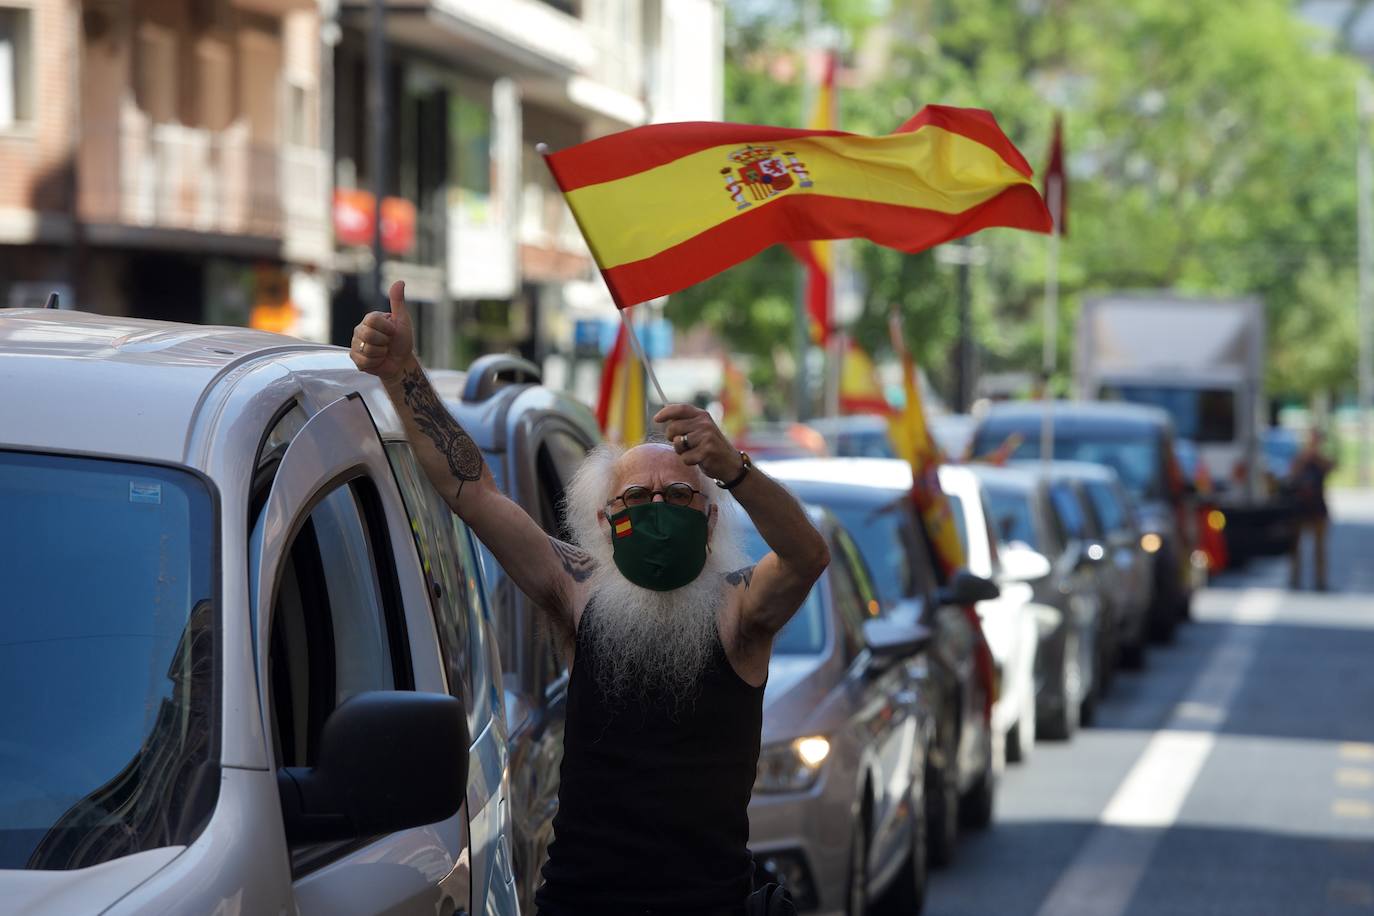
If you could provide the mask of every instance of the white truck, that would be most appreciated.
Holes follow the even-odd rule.
[[[1162,407],[1172,416],[1177,438],[1195,446],[1219,500],[1237,507],[1256,505],[1267,501],[1261,464],[1260,435],[1267,419],[1264,394],[1265,316],[1261,302],[1251,299],[1190,298],[1167,291],[1105,294],[1084,299],[1079,319],[1076,361],[1078,396],[1087,399],[1124,401]]]

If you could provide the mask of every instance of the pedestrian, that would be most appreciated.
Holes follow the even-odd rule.
[[[706,411],[684,403],[663,407],[653,421],[665,424],[666,441],[594,450],[569,483],[565,509],[573,544],[550,537],[522,509],[499,492],[477,446],[441,403],[415,356],[402,283],[391,286],[391,314],[370,312],[355,329],[351,355],[358,368],[382,379],[430,481],[549,621],[571,666],[558,813],[536,905],[540,916],[723,916],[792,912],[790,902],[772,886],[753,896],[753,864],[748,848],[748,806],[760,750],[763,691],[774,636],[796,611],[830,559],[825,542],[795,499],[730,444]],[[750,567],[735,539],[737,506],[746,511],[772,552]]]
[[[1326,540],[1329,517],[1325,494],[1326,478],[1336,464],[1323,451],[1324,436],[1319,428],[1314,427],[1310,432],[1307,443],[1295,459],[1290,475],[1290,484],[1294,498],[1297,529],[1293,542],[1291,565],[1291,588],[1301,588],[1303,543],[1309,534],[1312,546],[1315,589],[1321,591],[1327,588],[1326,565]]]

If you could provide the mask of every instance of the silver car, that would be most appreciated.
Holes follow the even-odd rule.
[[[258,332],[19,309],[0,317],[0,554],[5,565],[5,609],[0,621],[0,894],[7,911],[28,913],[417,914],[518,912],[510,864],[509,781],[499,666],[473,537],[427,485],[380,383],[355,371],[345,351]]]
[[[800,912],[866,913],[870,900],[889,904],[894,913],[919,913],[924,900],[927,857],[923,792],[926,751],[935,729],[921,689],[921,655],[930,638],[924,627],[883,620],[870,574],[853,541],[829,513],[811,510],[829,544],[833,561],[795,616],[775,639],[765,695],[761,754],[749,812],[751,848],[764,873],[788,887]],[[752,559],[760,559],[769,549],[750,526],[746,545]]]

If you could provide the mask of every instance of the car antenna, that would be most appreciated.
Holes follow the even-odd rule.
[[[52,291],[47,298],[45,305],[45,309],[60,309],[60,304],[59,295],[57,291]]]

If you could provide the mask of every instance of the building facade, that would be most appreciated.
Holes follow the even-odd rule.
[[[414,213],[416,230],[407,247],[388,250],[381,274],[385,283],[403,277],[419,312],[421,356],[432,366],[462,366],[477,352],[512,349],[536,361],[571,352],[575,321],[582,314],[615,315],[570,213],[535,148],[542,142],[555,149],[654,120],[719,119],[722,99],[723,12],[720,0],[480,0],[390,0],[387,7],[389,134],[386,192]],[[369,115],[359,101],[366,96],[369,2],[345,0],[337,11],[342,36],[335,53],[335,221],[351,212],[338,204],[355,188],[370,207]],[[368,290],[371,256],[365,245],[340,242],[334,326],[340,335],[382,296],[383,290]]]
[[[312,0],[0,0],[0,305],[34,304],[59,289],[65,304],[97,312],[200,322],[254,324],[321,339],[327,334],[327,272],[333,255],[329,219],[329,156],[321,142],[320,15]]]

